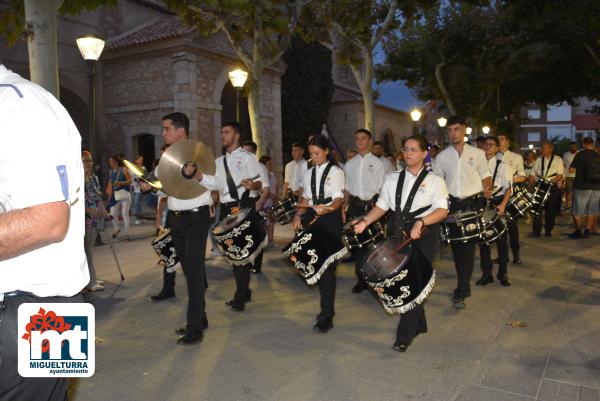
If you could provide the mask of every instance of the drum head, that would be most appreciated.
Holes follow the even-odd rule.
[[[378,244],[368,256],[366,261],[361,268],[361,272],[366,281],[378,282],[392,276],[407,263],[412,247],[410,244],[402,246],[405,240],[401,238],[393,238]]]
[[[489,209],[491,210],[485,210],[482,214],[482,219],[485,224],[486,224],[495,219],[497,215],[497,212],[494,210]]]
[[[450,215],[446,218],[445,222],[448,223],[454,223],[462,220],[476,217],[479,214],[476,212],[470,211],[467,211],[463,212],[458,212]]]
[[[242,221],[246,219],[250,211],[249,207],[238,211],[227,216],[213,231],[214,235],[219,235],[226,232],[239,225]]]

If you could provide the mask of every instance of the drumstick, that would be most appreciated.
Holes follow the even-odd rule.
[[[259,175],[255,175],[254,177],[248,178],[247,179],[252,181],[253,181],[257,178],[259,178]],[[236,187],[236,189],[241,188],[243,186],[241,182]],[[230,193],[228,189],[223,195],[229,194]],[[243,181],[246,180],[246,179],[241,180]]]
[[[320,205],[298,205],[297,205],[294,207],[301,209],[307,209],[311,208],[314,209],[317,208],[315,207]],[[330,206],[323,206],[324,209],[332,211],[334,210],[334,208]]]

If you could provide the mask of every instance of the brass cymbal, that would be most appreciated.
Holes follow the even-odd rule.
[[[193,179],[189,179],[184,177],[182,170],[186,163],[195,163],[199,171],[205,174],[214,175],[216,170],[216,165],[213,153],[210,148],[198,141],[192,140],[185,140],[172,145],[165,151],[160,160],[159,165],[159,176],[164,192],[171,196],[181,199],[191,199],[199,196],[208,190]]]
[[[163,190],[162,183],[150,174],[143,171],[140,167],[133,163],[128,160],[124,159],[123,162],[126,168],[130,170],[133,175],[147,183],[155,189],[161,191]]]

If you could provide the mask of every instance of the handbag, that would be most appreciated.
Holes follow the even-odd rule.
[[[122,189],[120,190],[118,190],[114,191],[114,198],[116,202],[118,202],[122,200],[124,200],[130,197],[130,195],[129,191]]]

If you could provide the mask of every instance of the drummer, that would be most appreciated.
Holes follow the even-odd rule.
[[[330,152],[330,144],[325,136],[320,134],[312,136],[309,140],[308,145],[309,153],[314,166],[305,172],[302,187],[304,188],[302,196],[299,201],[299,206],[312,206],[312,208],[299,208],[292,222],[292,228],[296,231],[300,230],[302,226],[307,227],[314,218],[318,217],[319,229],[328,231],[328,235],[337,237],[341,242],[342,232],[342,217],[341,210],[344,194],[344,173],[335,163]],[[327,268],[318,282],[321,299],[321,311],[318,315],[314,329],[322,333],[328,332],[333,326],[335,292],[336,288],[336,278],[335,273],[337,262],[333,262]]]
[[[344,174],[346,178],[344,197],[344,203],[342,209],[343,222],[359,217],[367,213],[373,206],[384,182],[385,174],[385,167],[381,159],[370,152],[372,140],[372,136],[371,132],[365,129],[360,129],[355,132],[355,143],[358,154],[344,165]],[[360,275],[359,270],[361,264],[366,256],[366,249],[360,249],[355,251],[355,273],[358,280],[352,289],[352,293],[359,293],[367,287]]]
[[[500,143],[498,137],[488,136],[484,143],[485,153],[489,169],[492,174],[492,181],[493,183],[490,204],[496,208],[499,216],[504,216],[506,206],[512,193],[512,181],[513,171],[510,165],[504,162],[497,157]],[[500,282],[504,287],[512,285],[508,278],[507,268],[508,260],[508,255],[507,232],[504,232],[496,241],[498,252],[499,267],[497,277]],[[481,269],[483,274],[481,278],[475,282],[478,286],[483,286],[494,282],[492,271],[492,262],[491,258],[490,245],[486,244],[479,244]]]
[[[427,147],[427,141],[422,135],[413,135],[406,139],[403,150],[405,158],[406,169],[389,174],[386,178],[376,205],[365,218],[354,225],[355,232],[362,233],[368,225],[380,219],[388,210],[392,210],[393,214],[388,221],[388,236],[395,236],[406,235],[413,239],[414,248],[408,261],[409,268],[421,270],[425,267],[432,264],[433,255],[439,246],[440,236],[439,223],[445,219],[448,213],[448,192],[443,179],[427,171],[424,162],[428,154]],[[400,352],[405,352],[412,341],[418,334],[427,332],[427,324],[422,302],[414,308],[402,314],[396,332],[396,340],[392,348]],[[417,287],[426,283],[415,283]],[[400,208],[396,206],[400,199]],[[423,233],[425,226],[428,230]]]

